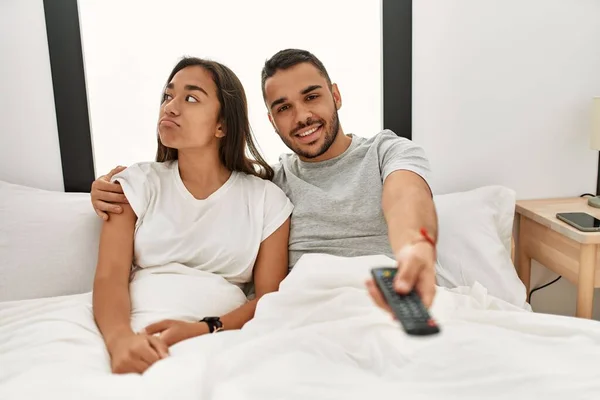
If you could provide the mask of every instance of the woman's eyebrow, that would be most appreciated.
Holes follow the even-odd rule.
[[[209,96],[207,92],[202,88],[200,86],[187,84],[184,87],[185,90],[192,91],[199,91],[203,93],[208,97]],[[174,89],[174,84],[171,83],[167,85],[168,90],[169,89]]]

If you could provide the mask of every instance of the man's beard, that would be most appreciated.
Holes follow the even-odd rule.
[[[297,131],[311,125],[320,124],[324,128],[324,141],[318,150],[311,153],[293,147],[293,139],[283,139],[284,142],[288,148],[301,157],[308,159],[313,159],[318,157],[325,153],[331,146],[335,140],[340,126],[337,109],[334,109],[334,113],[329,123],[325,124],[325,121],[321,119],[317,120],[308,119],[306,123],[301,126],[299,126],[293,131]]]

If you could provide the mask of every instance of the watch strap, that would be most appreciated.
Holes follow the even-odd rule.
[[[209,329],[210,334],[211,333],[215,333],[223,329],[223,325],[219,317],[206,317],[201,320],[198,322],[203,322],[207,324]]]

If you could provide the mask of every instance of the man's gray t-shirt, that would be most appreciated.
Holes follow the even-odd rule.
[[[291,217],[291,226],[289,246],[289,264],[291,269],[304,253],[322,253],[348,257],[381,254],[394,258],[388,239],[386,223],[381,206],[383,183],[389,174],[398,170],[409,170],[421,176],[425,181],[429,182],[430,166],[422,148],[406,138],[399,137],[389,130],[385,130],[368,139],[350,134],[352,141],[348,149],[338,157],[320,162],[304,162],[295,154],[283,154],[278,165],[274,166],[275,176],[273,180],[287,195],[295,207]]]

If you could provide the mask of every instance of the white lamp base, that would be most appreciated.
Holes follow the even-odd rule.
[[[594,197],[589,197],[588,200],[588,205],[595,208],[600,208],[600,197],[596,196]]]

